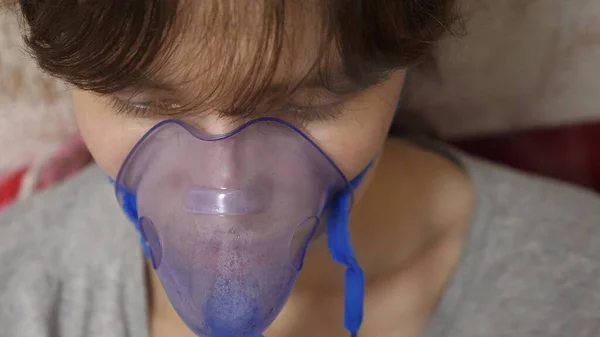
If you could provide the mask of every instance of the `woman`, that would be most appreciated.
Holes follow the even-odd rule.
[[[98,166],[52,191],[13,208],[0,218],[1,298],[0,324],[7,336],[47,335],[70,336],[337,336],[595,336],[600,329],[599,232],[600,198],[588,191],[537,177],[524,175],[470,158],[423,136],[403,133],[388,138],[406,72],[453,23],[453,1],[183,1],[150,0],[122,1],[20,1],[26,24],[28,46],[44,70],[72,84],[78,122],[83,136]],[[113,182],[120,206],[114,202],[106,173]]]

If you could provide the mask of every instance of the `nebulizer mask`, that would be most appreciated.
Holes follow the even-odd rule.
[[[293,125],[275,118],[261,118],[248,123],[227,134],[209,135],[182,121],[172,120],[161,122],[145,134],[128,155],[115,182],[117,197],[122,207],[136,225],[143,246],[175,310],[194,333],[202,337],[259,337],[274,320],[285,304],[301,269],[307,247],[321,225],[325,226],[329,249],[334,260],[345,265],[345,326],[355,337],[362,320],[364,285],[363,272],[354,255],[348,231],[348,221],[353,190],[360,182],[366,171],[349,181],[331,159],[304,133]]]

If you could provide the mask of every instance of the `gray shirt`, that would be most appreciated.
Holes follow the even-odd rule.
[[[600,336],[600,198],[592,192],[562,183],[516,172],[464,156],[460,160],[472,179],[476,190],[476,210],[460,261],[428,327],[427,337],[498,337],[532,336],[559,337]],[[16,206],[0,215],[0,337],[148,337],[148,329],[143,258],[136,233],[117,205],[110,185],[99,168],[91,167],[76,178]]]

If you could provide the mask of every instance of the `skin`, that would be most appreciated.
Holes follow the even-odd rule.
[[[459,257],[464,235],[469,222],[473,201],[472,190],[468,178],[461,170],[444,158],[400,140],[387,140],[387,133],[393,117],[405,74],[397,70],[384,82],[335,101],[337,113],[334,118],[303,121],[302,128],[335,162],[347,177],[355,177],[375,157],[377,161],[356,193],[350,228],[358,258],[366,273],[367,283],[364,323],[361,336],[417,336],[421,334]],[[346,336],[343,326],[343,269],[331,261],[323,237],[311,244],[300,276],[289,300],[280,315],[266,333],[268,337],[299,336]],[[130,148],[162,117],[156,116],[136,117],[116,112],[107,97],[84,91],[74,91],[73,96],[78,123],[82,134],[97,163],[114,179]],[[148,268],[149,313],[153,337],[173,336],[182,337],[193,336],[173,310],[152,268]],[[215,109],[208,107],[185,120],[207,133],[218,134],[229,131],[244,121],[219,117]],[[308,56],[295,58],[296,62],[283,62],[278,72],[279,77],[293,76],[309,69],[312,57]],[[314,50],[317,33],[309,31],[285,50]],[[188,45],[184,40],[172,63],[186,65],[193,61],[186,59]],[[143,92],[137,97],[127,96],[130,100],[159,97],[164,93]],[[300,101],[307,93],[301,88],[287,99]]]

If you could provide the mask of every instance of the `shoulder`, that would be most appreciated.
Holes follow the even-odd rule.
[[[128,273],[132,279],[141,280],[136,273],[142,258],[138,248],[135,233],[119,210],[109,184],[99,168],[92,167],[68,182],[16,205],[0,215],[0,295],[0,326],[18,335],[36,328],[44,329],[43,324],[60,324],[51,320],[62,318],[50,313],[65,315],[75,319],[90,309],[96,311],[114,301],[110,295],[119,291],[120,283]],[[106,296],[101,304],[95,294]]]
[[[508,235],[495,242],[508,249],[507,253],[516,249],[520,252],[531,250],[542,249],[547,252],[556,251],[575,254],[597,261],[600,267],[600,195],[592,190],[532,174],[525,173],[496,165],[482,160],[464,157],[466,167],[475,184],[480,208],[481,219],[488,219],[488,229],[493,233]]]
[[[34,260],[55,258],[53,264],[69,259],[68,263],[79,262],[89,262],[101,252],[105,252],[107,246],[118,245],[131,236],[130,225],[122,214],[116,201],[110,185],[99,167],[93,166],[67,182],[15,205],[0,215],[0,259],[6,263],[25,258]],[[67,252],[72,253],[68,256],[57,256]]]
[[[600,329],[600,241],[600,197],[593,191],[534,175],[516,171],[483,161],[464,156],[463,162],[474,184],[476,192],[476,211],[462,264],[459,268],[460,278],[464,282],[454,326],[458,336],[483,336],[485,331],[495,331],[495,336],[530,336],[534,335],[555,336],[590,336]]]

